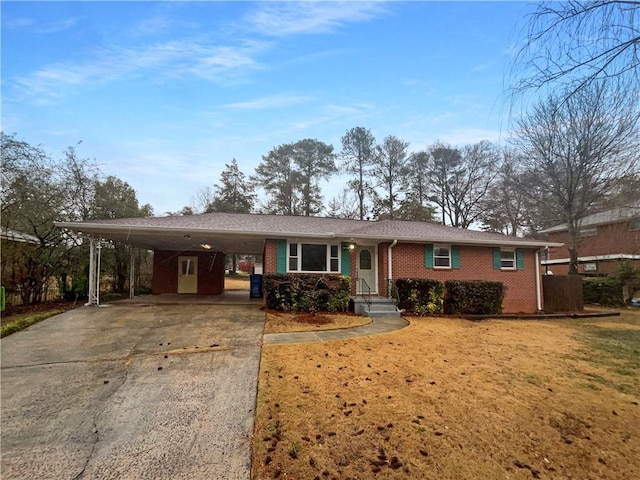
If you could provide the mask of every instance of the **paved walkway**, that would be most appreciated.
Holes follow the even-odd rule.
[[[307,343],[311,342],[335,340],[348,339],[372,335],[389,332],[403,328],[407,326],[409,322],[403,318],[372,318],[372,322],[365,325],[350,328],[309,332],[275,333],[265,334],[263,337],[263,344]]]

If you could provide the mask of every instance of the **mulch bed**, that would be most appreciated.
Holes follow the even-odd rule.
[[[304,324],[323,325],[327,324],[332,323],[332,320],[323,315],[317,315],[319,314],[314,315],[309,313],[302,313],[297,315],[293,319],[293,321]]]

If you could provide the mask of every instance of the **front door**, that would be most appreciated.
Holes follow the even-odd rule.
[[[180,256],[178,260],[178,293],[197,293],[197,257],[189,256]]]
[[[357,273],[358,279],[356,289],[357,294],[377,293],[375,261],[375,247],[369,246],[358,246],[356,252],[357,257],[356,262]],[[366,287],[364,284],[366,281]]]

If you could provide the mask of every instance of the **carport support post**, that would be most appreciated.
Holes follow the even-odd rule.
[[[130,254],[130,260],[129,271],[130,275],[129,282],[129,296],[130,298],[134,298],[135,284],[135,270],[134,272],[135,265],[134,250],[132,247]]]
[[[90,238],[90,252],[89,275],[89,283],[88,302],[84,305],[91,306],[99,306],[99,282],[100,260],[100,250],[101,248],[100,241],[95,239],[92,235]]]

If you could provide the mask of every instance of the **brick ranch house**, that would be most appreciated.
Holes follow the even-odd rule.
[[[542,309],[540,252],[549,247],[561,247],[559,243],[544,242],[491,233],[449,227],[431,223],[392,220],[368,221],[314,217],[252,214],[211,213],[202,215],[122,219],[59,223],[55,225],[90,237],[93,253],[97,237],[127,243],[154,251],[153,294],[186,293],[202,295],[218,295],[224,292],[224,258],[226,254],[247,254],[261,256],[263,273],[324,273],[348,275],[352,280],[352,294],[387,295],[389,281],[400,278],[430,278],[440,280],[491,280],[503,282],[506,287],[504,312],[531,312]]]
[[[640,204],[636,204],[594,214],[580,219],[578,237],[578,272],[582,274],[611,274],[620,262],[630,261],[635,267],[640,268]],[[548,257],[541,261],[545,268],[556,274],[567,274],[569,263],[569,251],[565,245],[549,248]],[[569,240],[566,223],[540,231],[547,234],[550,242],[567,244]]]

